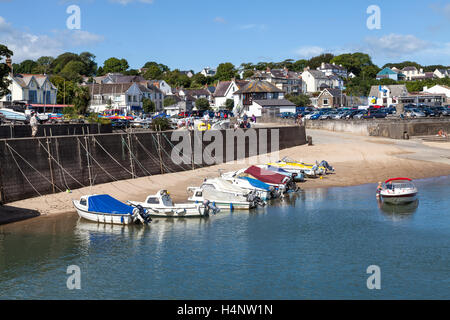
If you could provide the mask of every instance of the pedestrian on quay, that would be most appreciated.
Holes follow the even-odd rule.
[[[30,119],[30,125],[32,129],[32,137],[35,137],[37,133],[38,129],[38,120],[35,112],[33,112]]]

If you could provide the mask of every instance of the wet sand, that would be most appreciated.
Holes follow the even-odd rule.
[[[271,154],[272,160],[281,158],[285,156],[298,160],[312,163],[316,161],[326,160],[335,168],[336,173],[326,176],[321,179],[310,179],[298,185],[304,189],[323,187],[346,186],[374,183],[393,177],[405,176],[414,179],[450,175],[450,148],[442,145],[426,143],[419,139],[403,140],[397,140],[375,137],[359,136],[348,133],[332,132],[320,130],[307,130],[307,134],[313,138],[313,146],[305,145],[282,150],[277,154]],[[156,193],[160,189],[168,190],[175,202],[185,202],[188,196],[186,188],[190,186],[199,186],[205,177],[218,177],[220,171],[224,172],[237,170],[249,165],[263,163],[268,159],[259,157],[248,158],[240,162],[221,164],[194,170],[140,178],[132,180],[125,180],[74,190],[70,193],[61,193],[8,203],[8,206],[12,207],[38,211],[42,215],[32,220],[75,211],[72,204],[72,200],[79,199],[81,195],[106,193],[122,201],[131,200],[145,201],[146,196]]]

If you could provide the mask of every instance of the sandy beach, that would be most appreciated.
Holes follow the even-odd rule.
[[[450,142],[430,143],[424,143],[421,139],[397,140],[376,137],[358,136],[353,134],[318,130],[307,130],[307,134],[313,138],[313,146],[305,145],[282,150],[277,154],[272,155],[272,159],[286,156],[298,160],[309,162],[326,160],[335,168],[336,172],[321,179],[308,179],[303,183],[299,184],[302,189],[325,187],[358,185],[383,181],[391,177],[405,176],[414,179],[450,175]],[[186,201],[188,195],[186,190],[187,186],[199,186],[205,177],[215,177],[219,175],[219,171],[227,172],[239,169],[249,165],[261,163],[261,159],[249,158],[243,162],[222,164],[194,170],[140,178],[132,180],[126,180],[73,190],[69,193],[60,193],[9,203],[8,206],[19,209],[37,210],[41,216],[33,219],[38,219],[74,211],[72,201],[86,194],[101,194],[106,193],[122,201],[131,200],[145,201],[146,196],[155,193],[162,188],[168,190],[175,202]]]

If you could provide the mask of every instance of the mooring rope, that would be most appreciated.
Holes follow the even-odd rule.
[[[99,143],[95,137],[93,137],[94,142],[98,144],[103,151],[115,162],[127,172],[132,176],[133,176],[133,173],[127,169],[119,162]]]
[[[135,138],[138,143],[150,159],[152,159],[154,163],[158,163],[160,162],[159,159],[158,159],[150,153],[150,152],[141,142],[137,137],[136,135]],[[175,172],[168,167],[163,162],[162,165],[168,172]]]
[[[136,157],[132,151],[129,145],[128,145],[122,135],[122,143],[125,144],[125,145],[129,151],[131,155],[131,156],[141,168],[144,172],[144,174],[147,173],[147,175],[151,175],[151,174],[140,162]]]

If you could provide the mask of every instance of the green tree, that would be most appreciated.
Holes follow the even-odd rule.
[[[158,80],[162,78],[163,72],[156,64],[152,64],[147,67],[147,69],[144,74],[143,77],[148,80]]]
[[[93,54],[89,52],[82,52],[79,56],[79,58],[84,65],[85,66],[83,70],[82,71],[82,75],[89,76],[87,77],[92,76],[96,74],[97,70],[97,64],[95,61],[96,56]]]
[[[243,74],[243,79],[247,79],[252,77],[254,75],[254,71],[252,70],[245,70]]]
[[[285,97],[288,100],[293,103],[298,107],[305,107],[311,105],[311,101],[309,97],[308,96],[303,94],[297,95],[292,95],[286,94]]]
[[[334,55],[330,53],[325,53],[318,56],[311,58],[308,62],[308,64],[311,69],[315,69],[321,66],[322,62],[326,63],[330,63],[331,61],[334,57]]]
[[[151,129],[154,131],[165,131],[171,129],[171,126],[170,121],[168,118],[164,117],[158,117],[154,119],[153,118],[151,125]]]
[[[236,77],[237,73],[235,67],[232,63],[226,62],[228,63],[222,63],[217,67],[217,71],[215,77],[217,80],[222,81],[228,81]]]
[[[174,98],[169,96],[170,97],[166,97],[163,102],[164,107],[167,107],[175,104],[176,102]]]
[[[13,54],[14,53],[10,50],[4,45],[0,44],[0,98],[10,93],[9,89],[10,81],[9,79],[8,81],[8,76],[11,71],[9,67],[6,63],[1,62],[4,58],[10,58]]]
[[[126,59],[120,59],[113,57],[108,59],[104,62],[103,71],[105,73],[116,73],[125,72],[129,67],[128,63]]]
[[[89,105],[90,99],[89,88],[85,86],[78,86],[75,90],[75,94],[73,103],[75,109],[78,114],[83,115],[87,113]]]
[[[293,71],[297,72],[301,72],[305,69],[304,68],[308,66],[309,61],[304,59],[300,59],[302,60],[298,60],[293,63],[290,70]]]
[[[205,98],[200,98],[195,101],[195,105],[199,111],[201,111],[208,110],[210,106],[209,101]]]
[[[200,73],[196,73],[191,79],[191,87],[201,87],[207,84],[208,84],[208,78],[202,74]]]
[[[234,107],[234,100],[232,99],[227,99],[225,103],[225,108],[230,111],[232,111]]]
[[[151,99],[147,98],[143,98],[142,102],[143,104],[143,111],[146,113],[150,113],[155,112],[156,108],[155,104]]]
[[[35,68],[35,72],[39,74],[50,74],[52,71],[51,67],[54,60],[54,58],[49,56],[43,56],[36,60],[37,65]]]
[[[361,74],[363,67],[374,66],[372,62],[371,57],[367,54],[359,52],[355,53],[350,53],[342,54],[333,58],[331,62],[336,64],[341,65],[347,69],[349,73],[351,72],[358,76]]]
[[[85,68],[85,64],[84,63],[80,61],[72,60],[66,64],[60,73],[60,75],[66,79],[67,80],[79,82],[81,79],[81,75],[83,72]]]
[[[17,73],[21,73],[30,74],[34,73],[36,67],[37,69],[38,65],[35,61],[31,60],[24,60],[18,65],[14,68],[14,72]]]
[[[73,104],[73,102],[75,94],[75,90],[77,86],[75,82],[66,80],[66,79],[61,76],[57,75],[50,77],[50,81],[56,86],[58,90],[57,93],[57,103],[60,104]]]

